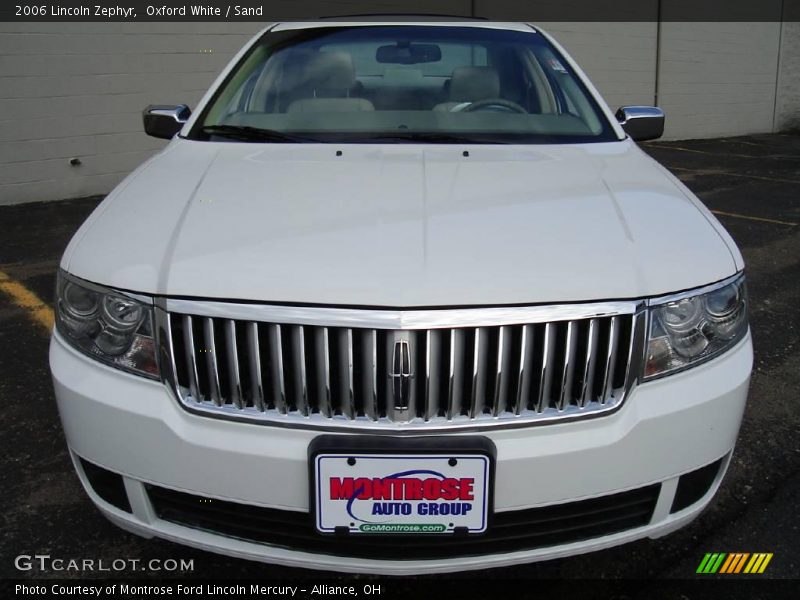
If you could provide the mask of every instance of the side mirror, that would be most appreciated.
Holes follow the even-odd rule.
[[[658,139],[663,135],[665,118],[664,112],[660,108],[648,106],[624,106],[619,109],[615,116],[627,134],[635,141],[644,141]]]
[[[187,121],[191,113],[190,108],[184,104],[179,105],[148,105],[144,110],[142,115],[144,128],[146,134],[156,138],[171,139],[183,126]]]

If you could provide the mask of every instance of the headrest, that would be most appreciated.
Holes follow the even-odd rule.
[[[352,58],[349,53],[336,51],[324,52],[299,52],[287,63],[288,78],[291,82],[290,87],[301,85],[311,87],[315,90],[334,91],[350,90],[356,82],[355,70]]]
[[[500,92],[499,74],[493,67],[458,67],[454,69],[450,83],[449,92],[450,101],[457,102],[473,102],[498,97]]]

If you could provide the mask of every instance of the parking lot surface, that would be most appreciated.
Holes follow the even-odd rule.
[[[721,220],[741,248],[747,265],[755,359],[750,396],[740,437],[727,477],[713,505],[695,523],[665,538],[638,542],[597,553],[492,571],[487,578],[691,578],[706,552],[771,552],[775,554],[763,578],[795,578],[799,576],[798,499],[800,495],[800,346],[798,342],[800,290],[800,135],[761,135],[735,138],[647,144],[644,149],[681,178]],[[85,577],[92,573],[17,571],[13,558],[21,554],[47,554],[64,558],[127,559],[194,559],[194,570],[187,577],[320,578],[321,574],[227,558],[158,540],[145,540],[122,531],[105,520],[88,500],[74,475],[60,427],[47,364],[48,332],[35,317],[36,308],[0,286],[0,400],[4,425],[0,428],[2,535],[0,539],[0,578]],[[51,304],[58,260],[70,236],[102,198],[0,207],[0,275]],[[165,573],[147,571],[114,573],[119,576],[158,577]],[[675,244],[680,244],[681,231],[675,231]]]

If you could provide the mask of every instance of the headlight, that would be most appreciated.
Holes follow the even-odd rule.
[[[733,281],[703,293],[689,294],[652,306],[650,310],[650,323],[645,366],[644,379],[657,377],[686,368],[720,354],[734,345],[746,334],[748,327],[746,290],[743,275]]]
[[[94,358],[111,366],[140,375],[157,379],[159,375],[153,331],[153,313],[152,306],[127,296],[99,286],[78,280],[59,270],[57,285],[56,310],[56,326],[64,338],[77,349]]]

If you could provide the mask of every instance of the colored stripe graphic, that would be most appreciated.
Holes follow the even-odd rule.
[[[767,566],[771,560],[773,556],[773,553],[767,553],[765,558],[763,562],[761,564],[760,568],[758,572],[759,574],[764,572]]]
[[[737,563],[733,572],[735,573],[739,573],[742,569],[747,559],[750,555],[749,553],[741,553],[740,558]]]
[[[756,553],[744,569],[744,573],[758,574],[763,573],[767,566],[773,555],[772,553]]]
[[[749,553],[732,553],[728,555],[728,559],[725,563],[719,573],[728,574],[732,574],[738,572],[742,567],[742,566],[749,555]]]
[[[711,555],[710,553],[706,553],[703,559],[698,567],[696,571],[696,573],[705,573],[705,568],[710,559]]]
[[[750,574],[762,574],[773,557],[773,553],[706,553],[695,573],[702,574],[737,574],[741,573]]]
[[[716,573],[726,556],[726,553],[707,553],[701,562],[696,572],[706,574],[712,574]]]
[[[739,555],[732,553],[728,555],[720,570],[720,573],[729,573],[731,568],[732,564],[734,564]]]

